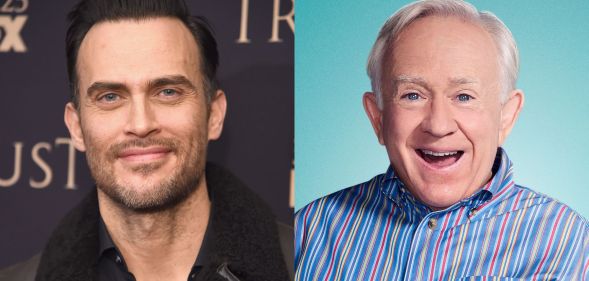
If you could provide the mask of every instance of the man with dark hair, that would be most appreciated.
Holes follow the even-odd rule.
[[[292,234],[282,226],[278,227],[269,209],[237,179],[222,168],[206,163],[207,142],[219,138],[222,130],[226,108],[225,93],[217,87],[216,76],[218,57],[216,42],[205,20],[189,16],[187,7],[182,1],[140,0],[114,1],[90,0],[80,2],[69,14],[70,24],[66,38],[68,66],[73,101],[66,105],[64,119],[76,149],[85,152],[97,188],[62,220],[40,255],[25,263],[11,268],[0,276],[12,280],[288,280],[286,259],[293,254],[287,251],[292,244]]]

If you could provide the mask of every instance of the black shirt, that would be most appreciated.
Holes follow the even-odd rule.
[[[102,218],[99,219],[99,247],[98,272],[100,281],[135,281],[135,277],[128,270],[123,257],[114,244],[106,228]],[[200,250],[197,256],[197,258],[187,279],[189,281],[195,280],[202,267],[209,259],[207,245],[210,245],[212,230],[207,226]]]

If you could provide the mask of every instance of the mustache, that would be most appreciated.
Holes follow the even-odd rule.
[[[116,159],[121,153],[123,151],[130,148],[142,148],[154,146],[162,147],[169,150],[173,152],[176,151],[179,145],[178,145],[177,141],[171,138],[148,138],[144,139],[137,139],[129,140],[117,143],[110,146],[107,152],[107,157],[110,159]]]

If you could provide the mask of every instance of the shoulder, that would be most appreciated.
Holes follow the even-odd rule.
[[[539,219],[548,220],[554,220],[555,223],[560,223],[565,220],[571,223],[575,226],[584,230],[585,234],[589,233],[589,224],[588,220],[564,203],[552,197],[536,191],[524,186],[519,185],[515,185],[514,192],[508,197],[511,197],[514,205],[513,209],[522,211],[531,212]]]
[[[328,253],[323,250],[329,245],[340,243],[341,236],[350,237],[354,236],[355,229],[369,229],[374,222],[380,220],[384,212],[378,211],[380,209],[387,209],[392,200],[388,200],[381,188],[385,174],[381,174],[366,182],[343,189],[313,201],[295,213],[295,267],[297,271],[301,269],[314,266],[314,255],[319,252]]]
[[[290,272],[292,272],[288,265],[292,264],[292,246],[288,247],[292,242],[292,228],[277,222],[271,208],[254,192],[229,171],[211,163],[207,163],[206,170],[206,180],[211,202],[211,211],[210,226],[214,233],[214,252],[211,260],[225,262],[231,265],[231,269],[235,272],[249,272],[250,276],[263,276],[268,280],[287,280]],[[247,270],[255,267],[255,271]]]
[[[38,254],[28,260],[1,270],[0,271],[0,281],[33,281],[35,278],[36,272],[38,268],[40,260],[41,254]]]
[[[380,192],[381,183],[385,174],[381,174],[376,176],[368,181],[343,189],[315,200],[305,206],[296,212],[294,221],[295,225],[295,234],[296,240],[304,236],[303,233],[313,231],[312,229],[321,229],[335,223],[340,223],[350,216],[349,220],[366,219],[370,219],[369,216],[374,212],[365,211],[382,205],[383,197]]]
[[[350,210],[358,207],[364,205],[369,202],[376,200],[374,194],[379,191],[380,183],[385,175],[381,174],[365,182],[340,190],[315,200],[311,202],[296,212],[295,217],[295,229],[297,228],[297,224],[303,223],[301,220],[306,220],[310,217],[317,216],[328,216],[346,210]]]
[[[584,217],[567,205],[549,196],[533,190],[529,188],[516,185],[511,200],[508,200],[507,209],[511,209],[502,216],[506,221],[508,216],[515,218],[512,228],[526,238],[521,243],[531,246],[532,251],[527,255],[530,263],[542,264],[542,260],[546,259],[553,260],[552,264],[558,264],[558,271],[562,271],[562,276],[567,276],[566,280],[577,280],[581,265],[589,265],[589,223]],[[589,269],[585,266],[585,273]]]
[[[280,240],[280,244],[289,273],[291,279],[293,279],[294,273],[294,247],[293,243],[294,239],[294,235],[293,228],[290,226],[281,222],[277,222],[279,236]]]
[[[585,259],[589,259],[589,223],[584,217],[567,205],[549,196],[520,185],[515,185],[513,189],[500,199],[483,209],[488,209],[481,213],[481,221],[491,222],[493,220],[509,221],[512,228],[518,233],[525,234],[529,241],[541,248],[547,253],[556,255],[561,250],[565,256]]]
[[[232,219],[235,214],[239,214],[243,216],[255,216],[257,221],[263,222],[273,226],[274,216],[271,209],[263,200],[235,175],[225,168],[207,161],[206,170],[206,180],[210,198],[215,209],[218,210],[217,215],[223,214],[225,219]]]

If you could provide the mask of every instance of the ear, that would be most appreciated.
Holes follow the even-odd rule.
[[[524,104],[524,94],[522,90],[516,89],[510,93],[507,101],[502,105],[501,114],[500,126],[499,145],[502,145],[513,128],[521,110]]]
[[[377,99],[375,94],[371,92],[366,92],[363,96],[363,103],[365,111],[371,123],[380,144],[383,145],[384,143],[382,132],[382,111],[378,108]]]
[[[217,90],[214,96],[212,97],[210,107],[210,112],[208,122],[208,140],[215,140],[219,138],[221,134],[223,127],[226,111],[227,105],[225,93],[221,90]]]
[[[81,127],[80,118],[79,113],[72,102],[69,102],[65,107],[64,117],[64,121],[68,129],[73,143],[75,148],[83,153],[86,149],[83,134]]]

